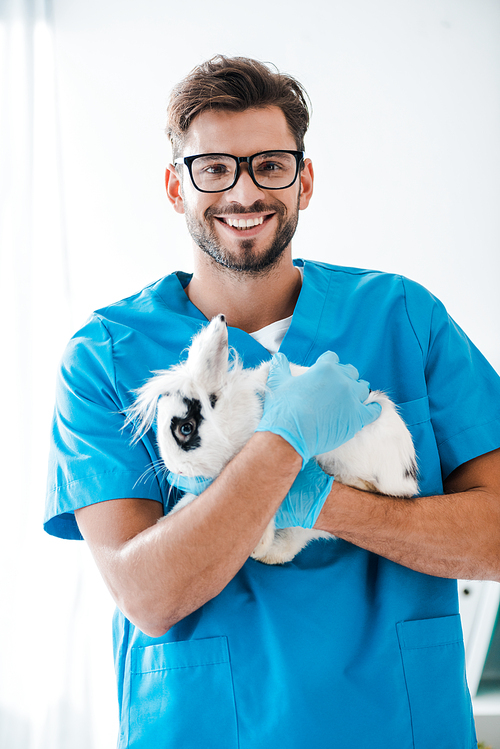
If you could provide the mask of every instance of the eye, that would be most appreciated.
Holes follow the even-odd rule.
[[[193,450],[200,446],[201,442],[201,438],[199,432],[199,427],[203,419],[201,412],[201,404],[199,400],[184,397],[183,402],[186,407],[186,413],[182,416],[175,416],[171,418],[170,431],[175,441],[180,448],[185,451]]]
[[[190,420],[180,424],[177,428],[179,434],[186,438],[193,434],[196,427],[194,420]]]
[[[259,165],[259,171],[278,171],[283,169],[282,165],[272,161],[268,161]]]
[[[214,164],[210,165],[212,166],[206,167],[205,171],[213,175],[225,175],[228,171],[227,167],[225,165],[221,164]]]

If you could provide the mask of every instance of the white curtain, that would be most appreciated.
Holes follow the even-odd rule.
[[[116,721],[110,640],[110,601],[83,546],[46,537],[41,528],[49,430],[53,399],[55,370],[65,342],[73,331],[65,247],[64,198],[61,177],[52,31],[49,0],[0,0],[0,280],[2,439],[1,451],[3,484],[0,529],[0,746],[6,749],[102,749],[115,745]]]

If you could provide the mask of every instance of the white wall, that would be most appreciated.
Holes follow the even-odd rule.
[[[63,168],[75,325],[79,324],[91,309],[124,296],[178,267],[190,268],[189,242],[180,216],[174,213],[163,194],[163,173],[170,154],[163,131],[167,96],[172,86],[198,62],[219,52],[252,56],[269,61],[303,81],[313,101],[313,123],[305,145],[316,169],[316,192],[311,206],[302,214],[293,254],[343,264],[401,272],[424,284],[444,301],[451,313],[499,370],[500,343],[497,331],[500,309],[497,286],[500,276],[500,5],[497,0],[344,0],[276,3],[256,0],[250,4],[192,0],[187,4],[156,0],[53,0],[56,32],[59,99],[62,115]]]

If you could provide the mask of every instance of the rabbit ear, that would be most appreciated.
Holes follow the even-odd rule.
[[[134,433],[133,442],[137,441],[153,424],[159,399],[171,393],[183,393],[190,397],[202,398],[205,394],[208,403],[214,406],[220,392],[226,383],[228,370],[228,344],[227,327],[224,315],[218,315],[195,336],[189,349],[187,361],[168,370],[157,371],[152,378],[136,391],[137,397],[132,406],[125,410],[126,419],[124,427],[131,425]],[[189,382],[188,390],[185,394],[185,389]]]
[[[221,314],[212,319],[210,323],[194,338],[189,351],[188,358],[186,363],[190,373],[209,394],[216,394],[223,388],[227,378],[228,366],[228,336],[225,316]]]

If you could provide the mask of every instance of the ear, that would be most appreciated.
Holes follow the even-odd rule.
[[[310,159],[306,158],[304,162],[304,166],[300,173],[300,182],[301,190],[299,204],[299,209],[304,210],[308,205],[312,196],[314,179],[314,173],[312,163]]]
[[[180,213],[184,213],[184,209],[182,193],[182,188],[180,180],[173,164],[169,164],[166,170],[165,177],[166,192],[169,200],[172,204],[176,212]]]
[[[225,316],[221,314],[213,319],[193,340],[188,355],[187,365],[192,376],[196,377],[200,385],[206,390],[208,395],[217,395],[223,388],[227,378],[228,366],[228,337]]]

